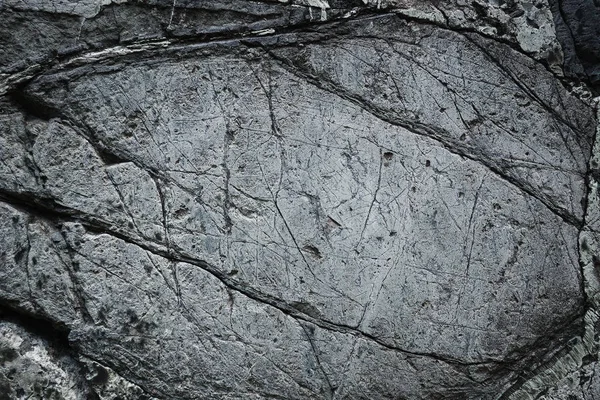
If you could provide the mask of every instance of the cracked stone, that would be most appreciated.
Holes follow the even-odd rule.
[[[4,1],[0,13],[6,25],[19,23],[17,34],[1,27],[0,100],[0,294],[0,345],[11,360],[0,362],[0,388],[11,398],[180,399],[464,399],[586,398],[599,389],[596,380],[599,262],[596,113],[588,94],[594,91],[593,58],[575,61],[560,32],[555,5],[542,1],[439,2],[385,1],[101,1]],[[575,47],[595,46],[583,36],[571,37]],[[46,375],[48,393],[39,394],[40,375]],[[577,64],[589,72],[572,81]]]

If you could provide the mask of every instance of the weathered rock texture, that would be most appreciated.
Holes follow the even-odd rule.
[[[597,336],[600,255],[599,144],[595,144],[597,122],[592,98],[600,78],[600,18],[592,1],[344,1],[340,0],[250,1],[144,1],[4,0],[0,10],[0,399],[587,399],[600,394]]]

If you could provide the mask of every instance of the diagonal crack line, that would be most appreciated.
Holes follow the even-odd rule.
[[[133,367],[133,362],[129,364],[125,364],[119,360],[112,360],[108,357],[104,358],[102,361],[85,349],[78,345],[79,338],[76,337],[73,341],[70,337],[70,342],[77,353],[90,360],[110,369],[118,376],[126,381],[135,385],[150,397],[158,400],[171,399],[172,397],[165,393],[162,388],[153,387],[151,389],[147,387],[153,383],[146,383],[150,380],[157,380],[162,384],[168,382],[168,378],[165,375],[164,371],[154,368],[144,357],[138,356],[130,352],[118,343],[115,343],[115,351],[119,351],[121,356],[125,355],[130,360],[134,360],[136,364]],[[139,372],[133,368],[139,368],[140,363],[142,365],[142,369],[145,373],[145,379],[139,378],[135,379],[125,378],[128,374],[131,376],[139,376]],[[109,334],[102,339],[109,343],[113,343],[117,334]],[[161,374],[160,378],[157,374]]]
[[[335,389],[330,380],[328,375],[322,365],[320,360],[318,351],[311,334],[310,329],[303,324],[299,324],[303,331],[314,355],[316,363],[322,374],[324,378],[329,390],[328,394],[328,398],[331,400],[334,398],[335,393]]]
[[[581,229],[583,221],[568,210],[561,206],[554,204],[552,200],[541,194],[537,193],[534,187],[516,178],[506,174],[500,167],[484,157],[469,153],[462,147],[457,145],[451,140],[442,136],[434,128],[420,122],[407,119],[391,117],[364,99],[347,91],[331,82],[320,78],[296,67],[288,60],[277,55],[265,48],[266,52],[287,71],[318,88],[333,94],[356,105],[378,119],[389,124],[403,128],[414,134],[434,140],[449,152],[478,163],[483,166],[497,177],[515,187],[525,194],[538,200],[551,212],[562,219],[566,223]]]
[[[577,126],[562,116],[541,98],[528,86],[519,79],[514,72],[501,63],[485,46],[475,40],[469,34],[462,34],[462,36],[481,51],[489,61],[493,64],[508,78],[534,101],[560,122],[570,128],[577,133],[580,139],[585,135],[581,128]]]
[[[341,30],[336,28],[353,21],[367,21],[374,19],[392,17],[411,23],[426,25],[453,32],[464,34],[474,34],[504,44],[516,52],[542,66],[558,80],[563,83],[569,80],[557,75],[545,62],[541,61],[522,49],[518,44],[507,39],[486,34],[474,28],[453,26],[443,23],[400,13],[392,8],[384,9],[379,9],[373,6],[364,6],[352,9],[352,16],[336,17],[326,21],[311,21],[289,26],[272,26],[273,33],[266,34],[260,33],[232,31],[194,36],[173,37],[168,34],[159,39],[141,40],[125,45],[121,44],[108,47],[99,47],[87,51],[70,53],[64,56],[45,60],[37,64],[30,65],[25,69],[9,73],[0,73],[0,96],[8,93],[15,89],[26,85],[37,77],[52,71],[64,71],[83,65],[97,63],[108,59],[124,57],[133,54],[151,54],[172,51],[178,52],[177,59],[182,55],[178,53],[186,48],[195,49],[204,44],[228,44],[232,42],[263,45],[263,42],[283,39],[283,43],[291,40],[298,43],[303,41],[298,38],[286,37],[301,33],[310,34],[312,38],[305,38],[304,43],[326,40],[332,36],[341,37],[354,35],[353,30]],[[334,31],[328,32],[329,27]]]
[[[78,348],[72,350],[74,351],[91,361],[105,368],[111,369],[114,374],[125,381],[136,386],[138,388],[144,393],[151,398],[158,400],[162,400],[168,398],[164,393],[160,392],[160,394],[155,393],[143,386],[143,381],[139,382],[134,381],[127,378],[118,370],[118,366],[114,365],[110,365],[106,360],[102,361],[90,354]]]
[[[583,260],[583,255],[582,240],[585,229],[598,234],[593,228],[588,225],[589,221],[589,214],[590,208],[595,208],[594,196],[592,182],[598,180],[594,178],[595,172],[593,159],[596,152],[598,140],[600,136],[600,122],[599,120],[597,126],[594,130],[592,139],[593,147],[589,159],[587,160],[588,168],[585,177],[585,184],[586,192],[583,201],[583,214],[582,229],[579,230],[577,241],[578,244],[576,248],[577,252],[578,263],[580,267],[580,282],[582,293],[583,291],[586,306],[586,310],[590,310],[594,309],[593,303],[591,297],[592,293],[588,293],[586,289],[586,281],[585,264]],[[600,109],[596,109],[596,115],[600,116]]]
[[[550,371],[566,357],[570,357],[569,354],[577,345],[577,341],[573,341],[574,338],[583,338],[585,327],[585,309],[578,317],[573,319],[565,324],[563,329],[558,330],[563,334],[562,340],[559,340],[555,346],[548,346],[548,351],[534,355],[525,365],[514,372],[518,372],[515,377],[496,399],[497,400],[514,400],[513,395],[525,386],[529,382],[544,373]],[[539,340],[544,340],[544,337]]]
[[[244,40],[262,40],[282,35],[303,32],[311,32],[313,28],[321,26],[336,26],[341,23],[353,20],[359,20],[374,16],[396,15],[387,11],[379,10],[372,6],[358,8],[354,14],[348,17],[338,17],[325,21],[310,21],[288,26],[272,26],[273,33],[264,33],[237,31],[222,32],[192,36],[174,37],[165,32],[165,36],[157,39],[141,40],[127,44],[119,44],[107,47],[98,47],[87,51],[73,52],[61,57],[49,58],[20,70],[8,73],[0,73],[0,95],[4,95],[24,86],[36,78],[49,72],[65,71],[84,65],[99,63],[108,59],[122,58],[132,54],[141,55],[150,53],[152,55],[166,51],[173,51],[178,53],[176,57],[181,58],[180,51],[188,49],[196,49],[201,45],[240,43]]]
[[[431,358],[449,364],[457,366],[486,365],[509,365],[507,361],[492,359],[477,361],[466,361],[443,355],[432,353],[407,350],[388,343],[380,338],[351,326],[313,317],[303,313],[287,302],[249,286],[232,278],[215,266],[173,247],[169,248],[162,244],[138,237],[128,231],[121,231],[113,224],[75,209],[64,206],[55,209],[49,204],[57,204],[37,197],[33,194],[14,193],[0,188],[0,201],[4,202],[23,212],[36,216],[45,221],[66,222],[77,222],[86,228],[88,232],[97,235],[106,234],[143,249],[151,253],[166,259],[177,262],[183,262],[197,267],[212,275],[228,288],[256,301],[273,307],[295,320],[308,322],[330,331],[356,336],[368,341],[374,342],[382,347],[408,355]]]

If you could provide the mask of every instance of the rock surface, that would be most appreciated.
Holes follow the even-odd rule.
[[[594,6],[581,1],[349,1],[301,0],[279,1],[132,1],[6,0],[0,4],[0,317],[0,398],[30,399],[588,399],[600,392],[597,379],[600,236],[599,165],[595,103],[598,63]]]
[[[587,0],[551,0],[550,5],[554,14],[554,18],[556,29],[556,35],[563,47],[566,62],[565,73],[570,76],[586,80],[597,89],[600,87],[600,5],[597,1]]]

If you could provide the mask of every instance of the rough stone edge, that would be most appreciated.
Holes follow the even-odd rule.
[[[523,380],[513,385],[495,398],[499,400],[535,400],[548,388],[557,386],[559,382],[570,374],[579,370],[589,363],[588,358],[596,359],[600,349],[600,342],[598,325],[600,320],[600,282],[595,271],[595,266],[590,251],[584,243],[587,234],[593,232],[589,227],[586,219],[589,214],[590,209],[600,210],[600,197],[592,195],[600,189],[600,183],[591,178],[591,171],[594,164],[600,160],[600,121],[596,129],[592,152],[588,164],[586,206],[584,212],[584,227],[579,231],[578,244],[579,262],[583,279],[583,288],[586,301],[584,321],[585,326],[583,334],[572,338],[565,346],[554,353],[548,361],[539,366],[535,366],[530,373],[523,371]],[[600,119],[600,97],[595,97],[591,103],[595,109],[596,114]]]
[[[6,95],[13,90],[54,69],[65,69],[88,62],[130,54],[189,45],[207,44],[222,41],[267,38],[291,31],[302,31],[321,25],[336,24],[345,21],[374,15],[393,14],[408,21],[433,25],[446,30],[467,33],[474,33],[509,46],[514,50],[542,65],[572,93],[585,102],[589,103],[592,96],[591,92],[587,86],[578,81],[564,76],[562,67],[549,65],[547,61],[539,54],[525,50],[518,41],[513,41],[501,36],[476,27],[451,24],[434,12],[426,12],[418,8],[389,4],[384,0],[363,0],[364,6],[358,7],[349,7],[346,13],[336,16],[312,20],[307,23],[289,27],[278,26],[268,29],[244,33],[230,33],[225,35],[209,36],[199,41],[197,37],[165,37],[154,40],[142,40],[131,43],[77,51],[63,55],[57,58],[45,60],[18,71],[0,73],[0,96]],[[291,6],[313,8],[323,11],[327,9],[311,3],[317,1],[320,5],[320,0],[292,0]],[[113,0],[110,4],[121,4],[121,0]],[[283,5],[291,0],[279,0]]]

